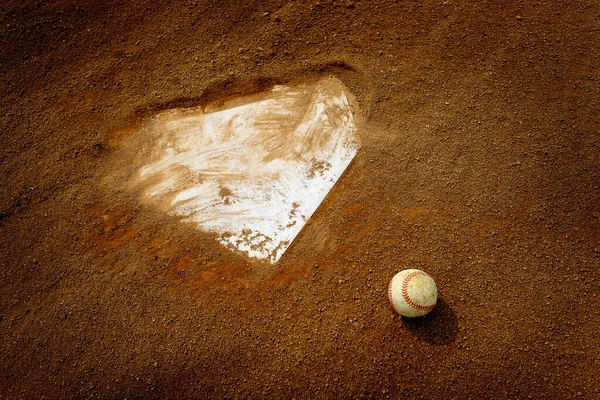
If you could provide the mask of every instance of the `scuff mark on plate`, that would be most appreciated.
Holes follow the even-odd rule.
[[[164,111],[143,124],[138,134],[148,138],[143,158],[127,185],[140,191],[141,200],[162,206],[169,214],[180,216],[186,221],[194,223],[201,229],[218,234],[223,245],[252,257],[277,262],[315,211],[355,156],[360,145],[353,115],[343,84],[335,78],[327,77],[314,82],[287,86],[279,85],[266,92],[229,101],[221,105]]]

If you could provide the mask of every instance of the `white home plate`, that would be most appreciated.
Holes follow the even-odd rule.
[[[274,263],[280,258],[352,160],[359,146],[353,115],[342,84],[336,78],[325,78],[316,82],[287,86],[275,86],[268,92],[228,101],[219,106],[166,111],[149,120],[138,132],[150,140],[148,149],[139,149],[146,155],[129,183],[141,192],[142,198],[160,206],[173,215],[177,215],[207,231],[217,233],[225,246]]]

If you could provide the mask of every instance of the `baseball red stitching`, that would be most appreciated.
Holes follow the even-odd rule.
[[[404,280],[402,284],[401,291],[403,298],[408,305],[417,310],[426,311],[432,310],[435,306],[435,304],[428,306],[423,306],[416,303],[409,297],[408,292],[408,285],[411,279],[417,276],[421,275],[426,276],[431,278],[429,274],[421,271],[415,271],[408,274]]]
[[[393,280],[391,280],[388,289],[388,297],[391,305],[392,305],[393,308],[394,306],[392,294],[392,284]]]

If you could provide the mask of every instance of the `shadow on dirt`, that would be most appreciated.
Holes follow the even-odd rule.
[[[372,90],[364,75],[358,67],[343,60],[335,59],[328,62],[312,65],[296,71],[285,79],[269,76],[218,79],[208,83],[203,92],[197,96],[174,98],[166,101],[144,105],[135,112],[133,123],[152,116],[159,112],[176,108],[184,108],[203,107],[210,103],[222,104],[226,101],[239,97],[253,95],[271,90],[276,85],[291,85],[309,80],[317,80],[325,76],[335,76],[345,84],[353,95],[361,98],[360,107],[362,114],[369,115],[372,101]],[[349,101],[354,102],[354,97]]]
[[[437,302],[437,306],[426,316],[418,318],[402,318],[402,322],[406,328],[425,342],[436,345],[443,345],[451,343],[456,340],[458,329],[458,324],[455,312],[452,309],[441,297]]]

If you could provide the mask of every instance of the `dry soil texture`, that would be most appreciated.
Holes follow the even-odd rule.
[[[600,359],[600,162],[600,3],[596,1],[194,1],[6,0],[0,4],[0,174],[0,398],[329,398],[599,398]],[[337,76],[356,97],[361,148],[353,162],[280,261],[274,265],[247,259],[219,245],[216,237],[138,202],[136,195],[104,183],[122,144],[145,118],[172,107],[193,107],[265,90],[275,85],[327,75]],[[388,282],[398,269],[421,268],[435,277],[441,298],[437,308],[426,318],[405,321],[394,314],[385,296]]]

